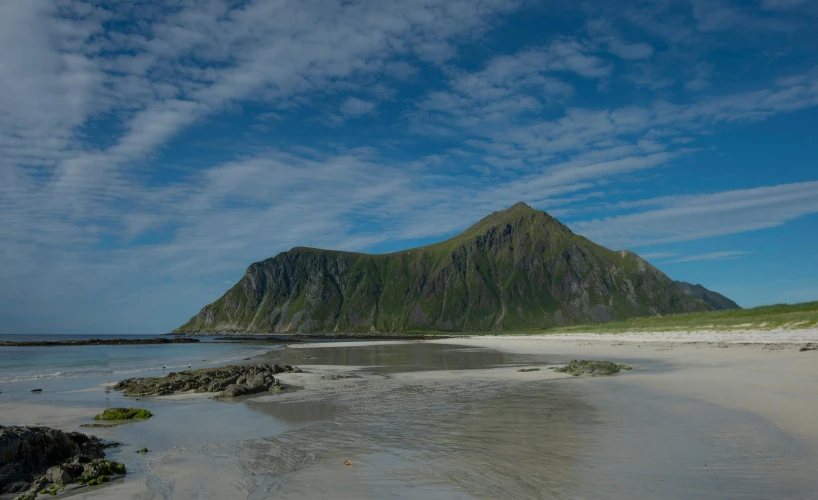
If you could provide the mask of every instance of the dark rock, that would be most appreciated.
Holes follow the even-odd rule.
[[[0,427],[0,494],[17,493],[25,492],[19,498],[33,498],[49,484],[57,485],[53,488],[54,492],[67,484],[78,482],[85,484],[97,480],[100,475],[124,474],[125,470],[122,464],[104,460],[104,445],[98,438],[75,432],[68,433],[58,430],[45,427]]]
[[[120,391],[129,396],[158,395],[164,395],[188,392],[195,392],[199,393],[210,392],[219,393],[219,397],[235,397],[247,394],[252,394],[269,390],[277,382],[273,374],[287,372],[300,373],[300,368],[289,366],[281,367],[268,364],[257,364],[220,367],[169,373],[166,377],[148,378],[133,378],[122,381],[115,385],[114,389]]]
[[[32,389],[31,392],[34,393],[41,393],[42,391],[42,389],[38,389],[40,388],[36,389]]]
[[[303,373],[300,368],[289,365],[284,365],[283,367],[277,364],[274,367],[274,374],[285,373]]]
[[[583,375],[598,376],[607,376],[616,374],[623,370],[631,370],[630,366],[622,364],[617,364],[606,361],[593,361],[583,360],[581,361],[573,360],[563,367],[554,368],[554,371],[562,373],[568,373],[575,376]]]
[[[219,395],[222,397],[236,397],[244,395],[248,393],[244,385],[235,384],[231,384]]]

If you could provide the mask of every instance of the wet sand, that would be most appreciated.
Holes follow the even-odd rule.
[[[702,400],[728,408],[750,412],[768,420],[786,432],[811,441],[818,446],[818,351],[798,352],[803,343],[818,341],[818,329],[793,331],[742,331],[733,336],[727,332],[611,334],[587,334],[547,336],[475,337],[448,340],[448,344],[485,347],[509,353],[541,355],[557,355],[570,358],[600,359],[627,362],[637,369],[622,380],[629,384]],[[660,370],[643,370],[641,359],[646,363],[659,362],[667,367]]]
[[[129,404],[150,409],[156,416],[147,422],[88,432],[124,443],[110,452],[112,459],[125,462],[130,473],[119,483],[77,492],[76,498],[400,498],[709,499],[804,499],[815,491],[818,451],[815,430],[816,352],[799,353],[793,344],[720,347],[716,344],[688,344],[663,340],[630,342],[615,338],[470,337],[437,342],[304,344],[269,352],[263,360],[300,365],[308,373],[280,375],[288,390],[226,402],[197,397],[147,398]],[[610,378],[573,378],[546,368],[573,358],[604,359],[631,364],[635,370]],[[84,398],[69,412],[77,425],[97,397],[100,407],[121,405],[129,399],[113,394],[105,401],[98,390],[71,394]],[[33,399],[17,406],[15,420],[48,413]],[[64,408],[51,406],[53,416],[65,415]],[[133,452],[144,445],[152,452],[144,456]],[[540,371],[518,372],[522,367],[538,367]]]

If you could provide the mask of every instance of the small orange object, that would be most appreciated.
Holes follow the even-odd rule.
[[[345,467],[346,466],[350,466],[353,464],[350,461],[346,460],[345,459],[343,463]]]

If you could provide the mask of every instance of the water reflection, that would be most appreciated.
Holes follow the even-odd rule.
[[[169,453],[149,457],[148,498],[367,498],[470,498],[647,500],[662,499],[804,499],[814,497],[815,453],[759,418],[713,405],[645,389],[623,377],[529,381],[485,380],[461,371],[513,364],[544,364],[564,359],[504,354],[488,349],[469,349],[435,344],[411,343],[397,345],[347,346],[282,349],[268,353],[271,361],[279,364],[368,366],[358,378],[330,381],[298,390],[248,399],[237,405],[222,402],[158,403],[156,419],[121,431],[134,447],[152,437],[144,432],[155,426],[152,440],[158,450],[162,439],[176,446]],[[433,377],[401,377],[398,372],[421,370],[462,370]]]
[[[501,365],[529,363],[533,361],[544,362],[542,358],[504,353],[490,349],[477,349],[448,345],[417,342],[409,342],[401,344],[378,344],[366,346],[309,347],[284,348],[268,352],[265,357],[273,363],[299,365],[339,365],[368,367],[367,371],[378,373],[393,373],[426,370],[461,370],[489,368]]]

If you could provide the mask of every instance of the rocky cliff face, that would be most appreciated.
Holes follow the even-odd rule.
[[[708,289],[699,284],[692,284],[680,281],[673,281],[682,291],[690,296],[697,298],[708,304],[716,310],[741,309],[741,307],[734,301],[718,293]]]
[[[682,292],[668,277],[633,253],[611,251],[577,235],[550,216],[520,203],[506,210],[491,214],[458,236],[437,244],[390,254],[374,255],[304,248],[296,248],[250,266],[242,279],[221,298],[204,308],[177,332],[208,332],[287,333],[296,332],[397,332],[419,330],[456,331],[491,331],[537,328],[586,322],[601,322],[636,316],[709,310],[711,306]]]

